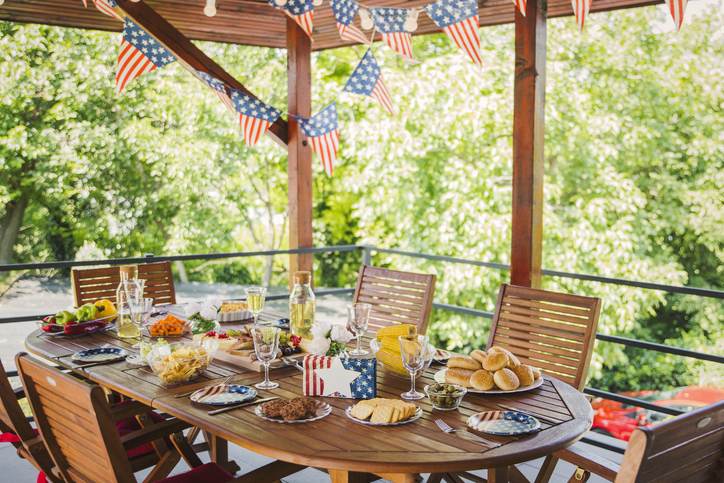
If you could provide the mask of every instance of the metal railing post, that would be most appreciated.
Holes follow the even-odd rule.
[[[362,254],[362,261],[363,265],[369,266],[372,264],[371,259],[372,254],[371,254],[373,247],[368,245],[363,245],[361,246]]]

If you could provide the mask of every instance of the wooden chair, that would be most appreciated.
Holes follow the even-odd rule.
[[[33,465],[38,471],[43,472],[50,481],[57,482],[62,481],[54,475],[53,470],[54,464],[44,445],[42,438],[38,435],[26,418],[18,401],[25,397],[22,388],[13,389],[1,362],[0,364],[0,433],[4,433],[16,441],[11,441],[19,456]]]
[[[86,303],[92,303],[101,299],[107,299],[116,302],[116,291],[120,282],[120,270],[118,266],[84,269],[73,269],[71,279],[75,306],[78,307]],[[138,265],[138,278],[146,280],[144,293],[146,297],[154,298],[154,304],[176,304],[175,289],[170,262],[154,262],[152,263]]]
[[[424,334],[427,328],[432,308],[436,279],[436,275],[421,274],[391,270],[363,265],[359,273],[353,303],[362,302],[372,304],[369,327],[372,332],[382,327],[403,323],[407,323],[416,325],[420,334]]]
[[[597,454],[588,454],[577,445],[567,450],[567,460],[576,463],[579,467],[568,482],[586,481],[591,472],[616,483],[703,483],[707,482],[716,483],[724,481],[724,400],[714,404],[668,420],[654,426],[637,428],[632,434],[622,462],[620,466]]]
[[[114,406],[109,405],[100,386],[93,385],[21,353],[16,356],[16,363],[37,425],[48,452],[54,463],[54,474],[56,481],[75,482],[81,481],[126,482],[135,481],[134,472],[156,464],[145,481],[156,481],[166,476],[178,462],[181,453],[191,466],[202,467],[201,462],[185,443],[182,431],[188,428],[188,424],[173,418],[149,422],[139,417],[140,429],[121,434],[116,423],[129,417],[149,412],[150,408],[131,401]],[[150,452],[133,451],[151,444],[153,448]],[[169,436],[172,447],[166,446]]]

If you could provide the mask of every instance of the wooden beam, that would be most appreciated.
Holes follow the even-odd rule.
[[[513,135],[512,226],[511,253],[511,284],[540,287],[542,244],[543,190],[544,158],[544,110],[546,43],[546,0],[527,0],[527,16],[523,17],[517,9],[515,16],[515,67]]]
[[[312,228],[312,151],[300,130],[300,126],[294,117],[296,115],[306,117],[311,116],[311,40],[290,17],[287,21],[288,96],[288,110],[289,114],[288,135],[288,204],[289,226],[289,248],[311,247],[313,243]],[[312,271],[312,254],[290,255],[289,275],[291,286],[293,273],[298,270]]]
[[[224,82],[229,86],[256,98],[247,88],[215,62],[196,46],[177,29],[144,2],[133,2],[129,0],[117,0],[118,7],[114,9],[123,16],[127,16],[174,54],[178,61],[196,77],[196,71],[204,71]],[[287,122],[280,118],[267,131],[275,141],[286,147],[288,137],[287,128]]]

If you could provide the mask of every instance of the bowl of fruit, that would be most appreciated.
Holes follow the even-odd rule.
[[[77,308],[72,308],[60,311],[53,315],[43,318],[40,323],[40,329],[46,333],[53,335],[65,335],[67,336],[88,334],[104,330],[115,320],[117,313],[115,306],[111,301],[104,299],[91,303],[87,303]]]

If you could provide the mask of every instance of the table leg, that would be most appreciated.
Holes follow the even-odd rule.
[[[328,472],[332,483],[367,483],[368,479],[365,473],[360,473],[352,472],[345,470],[328,469]]]
[[[228,460],[228,442],[224,439],[204,431],[204,435],[209,445],[209,454],[211,461],[215,462],[233,474],[234,474],[239,470],[239,466],[234,462]]]
[[[488,470],[488,483],[509,483],[509,468],[506,466],[502,467],[490,468]]]

